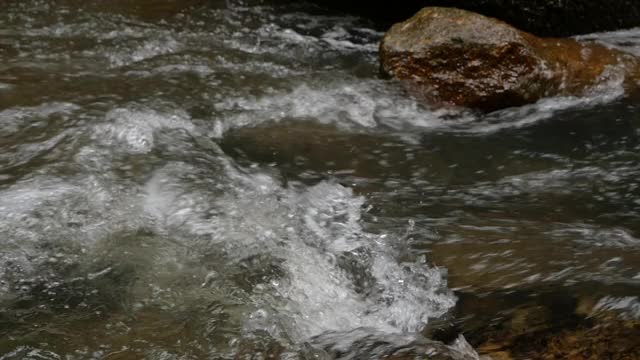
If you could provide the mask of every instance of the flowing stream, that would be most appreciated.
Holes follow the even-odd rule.
[[[379,77],[377,45],[383,33],[364,19],[332,14],[310,4],[260,0],[160,1],[0,0],[0,359],[360,359],[415,355],[447,359],[479,359],[464,336],[485,320],[517,306],[521,300],[491,302],[491,306],[473,307],[468,299],[516,296],[595,296],[599,308],[615,309],[628,317],[640,318],[640,100],[624,94],[620,80],[603,84],[583,98],[555,98],[482,116],[459,110],[430,109],[408,97],[396,82]],[[640,54],[640,29],[580,37]],[[459,331],[445,340],[433,335],[453,322]]]

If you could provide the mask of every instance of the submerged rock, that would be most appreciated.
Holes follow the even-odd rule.
[[[514,288],[481,296],[471,293],[461,294],[458,317],[463,314],[474,314],[473,318],[466,321],[463,330],[465,334],[478,353],[495,360],[528,359],[559,359],[586,360],[609,359],[640,359],[640,316],[636,313],[637,297],[623,296],[614,296],[638,289],[634,285],[627,285],[618,288],[605,286],[599,290],[596,284],[578,284],[571,287],[557,286],[538,288]]]
[[[562,328],[520,335],[509,336],[499,341],[490,341],[477,347],[478,352],[489,356],[493,359],[500,360],[529,358],[534,359],[557,359],[590,360],[608,359],[633,360],[640,359],[640,344],[637,340],[640,336],[640,325],[638,321],[609,318],[607,319],[587,319],[572,328]]]
[[[629,86],[637,85],[632,79],[638,76],[639,62],[633,55],[592,43],[582,43],[572,39],[539,38],[515,28],[501,21],[464,10],[433,7],[423,9],[410,19],[394,25],[384,36],[380,48],[382,66],[385,71],[406,83],[411,92],[431,103],[468,107],[488,111],[535,102],[544,97],[562,95],[584,95],[600,84],[610,82],[622,82]]]

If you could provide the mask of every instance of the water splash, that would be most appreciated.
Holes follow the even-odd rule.
[[[266,330],[274,337],[298,342],[324,333],[364,328],[386,333],[417,333],[431,318],[441,316],[454,305],[455,299],[446,289],[446,283],[439,270],[428,266],[424,261],[400,264],[393,259],[386,235],[376,235],[365,232],[359,224],[363,198],[354,196],[350,190],[337,184],[321,183],[304,191],[282,188],[263,174],[244,177],[242,182],[225,189],[222,197],[207,201],[204,196],[186,193],[170,195],[173,181],[166,174],[177,170],[164,169],[147,184],[148,195],[145,207],[164,227],[164,231],[187,230],[200,238],[200,242],[214,244],[224,250],[228,267],[253,257],[272,259],[280,270],[269,270],[284,274],[253,285],[254,290],[246,294],[256,306],[244,327],[248,331]],[[202,281],[208,285],[216,282],[213,277],[222,276],[220,270]],[[219,215],[205,219],[204,214],[212,212]],[[188,169],[176,164],[182,174]],[[235,169],[230,175],[238,177]]]
[[[575,38],[581,41],[594,41],[602,44],[608,47],[631,53],[637,56],[640,56],[640,28],[629,29],[616,31],[597,33],[578,36]]]

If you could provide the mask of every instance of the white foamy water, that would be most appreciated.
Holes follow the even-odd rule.
[[[323,124],[331,124],[346,129],[385,129],[399,130],[422,129],[445,129],[453,125],[467,123],[473,121],[473,117],[455,110],[429,110],[416,103],[413,99],[407,98],[396,92],[398,88],[390,91],[384,82],[368,80],[349,83],[330,83],[323,87],[318,88],[302,85],[287,93],[270,95],[254,98],[227,98],[216,104],[216,109],[233,114],[218,122],[213,135],[221,138],[229,129],[247,126],[254,126],[268,121],[295,120],[304,120],[312,119]]]
[[[348,77],[338,82],[329,82],[321,86],[300,85],[289,91],[255,97],[225,97],[222,101],[215,104],[215,109],[229,114],[222,120],[218,120],[213,136],[220,137],[229,129],[247,126],[254,126],[267,122],[277,122],[282,120],[315,121],[324,124],[331,124],[346,130],[368,130],[419,131],[425,132],[438,131],[459,132],[473,134],[488,134],[507,129],[515,129],[530,126],[548,119],[563,111],[579,108],[584,109],[609,103],[624,96],[624,76],[619,74],[614,69],[609,77],[583,97],[558,97],[542,99],[534,104],[497,111],[486,115],[473,114],[463,109],[433,109],[417,102],[400,89],[384,81],[349,79]]]
[[[640,300],[637,296],[617,297],[606,296],[599,300],[597,304],[594,306],[593,313],[596,314],[600,312],[614,311],[619,313],[622,318],[629,319],[640,319]]]
[[[401,264],[394,261],[392,249],[387,245],[388,235],[373,235],[363,230],[359,222],[364,199],[356,196],[348,189],[336,184],[322,183],[303,191],[282,188],[266,174],[242,175],[234,170],[228,176],[241,180],[233,184],[222,184],[224,195],[214,199],[202,194],[181,191],[175,177],[189,177],[190,168],[176,164],[159,171],[147,185],[146,211],[153,216],[163,232],[188,231],[179,237],[188,245],[190,232],[198,237],[198,246],[217,247],[230,266],[246,258],[263,257],[275,259],[284,275],[255,285],[253,290],[245,294],[256,305],[244,326],[249,331],[268,330],[274,337],[300,341],[329,332],[348,331],[363,327],[387,334],[416,333],[434,317],[442,315],[455,304],[455,299],[446,289],[446,283],[438,269],[432,268],[423,261]],[[217,286],[222,268],[201,280],[208,286]],[[351,261],[354,268],[340,267],[341,258]],[[358,289],[357,282],[366,288]]]
[[[370,359],[402,353],[458,359],[479,358],[463,337],[454,334],[449,345],[423,336],[446,331],[457,298],[448,287],[448,271],[464,291],[544,287],[588,281],[637,284],[638,272],[633,262],[638,246],[635,127],[624,102],[623,80],[612,68],[599,86],[584,97],[553,97],[529,105],[481,115],[460,109],[436,109],[417,102],[395,81],[382,79],[378,73],[377,46],[382,34],[361,18],[327,15],[310,4],[279,4],[261,1],[198,1],[70,2],[66,0],[30,0],[10,3],[0,15],[2,58],[0,69],[0,303],[0,356],[81,359],[113,357],[152,359],[274,357],[285,359]],[[613,46],[634,48],[634,31],[588,36],[583,41],[609,41]],[[624,296],[601,300],[604,311],[636,308],[637,299]],[[225,141],[246,127],[259,127],[237,143]],[[616,118],[601,129],[590,117]],[[548,129],[550,121],[584,122]]]
[[[187,114],[179,111],[174,113],[159,113],[149,109],[133,110],[122,108],[113,110],[107,113],[105,117],[105,123],[98,125],[92,135],[92,139],[97,143],[105,143],[105,145],[115,146],[120,145],[132,153],[145,153],[150,151],[154,146],[154,134],[157,130],[166,129],[181,129],[188,132],[193,131],[194,125],[190,121]]]
[[[71,103],[61,103],[55,102],[53,103],[47,103],[31,107],[14,107],[0,111],[0,118],[2,118],[2,124],[0,124],[0,136],[9,136],[14,134],[20,130],[30,127],[46,127],[47,119],[53,115],[69,117],[67,116],[80,108],[76,105]]]
[[[75,134],[83,145],[73,157],[78,174],[54,177],[36,176],[5,188],[0,195],[0,229],[5,234],[0,243],[5,250],[0,258],[0,299],[14,302],[44,287],[51,306],[72,306],[60,297],[76,284],[98,284],[120,274],[128,264],[135,264],[135,276],[125,300],[135,314],[157,307],[176,310],[196,300],[226,303],[234,332],[225,335],[240,341],[264,334],[292,349],[305,342],[317,343],[320,349],[329,345],[313,338],[359,331],[366,335],[351,337],[353,343],[373,337],[389,341],[389,346],[404,346],[423,338],[418,333],[433,319],[445,315],[455,304],[455,296],[447,289],[444,271],[427,263],[424,258],[398,260],[400,256],[390,244],[399,245],[402,237],[389,233],[376,234],[365,231],[361,218],[366,199],[343,186],[328,180],[311,187],[283,186],[273,172],[239,167],[212,142],[201,135],[186,112],[177,110],[160,113],[134,105],[111,110]],[[146,156],[160,150],[173,159],[142,171],[144,181],[118,177],[118,171],[133,174],[134,169],[120,162],[130,156]],[[85,304],[104,289],[98,287],[80,296]],[[237,345],[212,348],[212,353],[236,353]],[[216,315],[203,313],[203,323],[216,322]],[[138,239],[141,232],[151,233],[153,241]],[[443,345],[439,351],[456,351]],[[28,116],[42,116],[41,111]]]
[[[400,89],[395,82],[356,78],[346,74],[336,82],[334,74],[341,71],[339,62],[344,62],[350,68],[361,66],[377,69],[377,45],[383,33],[365,27],[358,18],[318,16],[301,13],[274,14],[274,9],[267,6],[248,6],[233,3],[228,9],[209,9],[201,15],[208,20],[193,19],[194,31],[177,31],[168,26],[153,25],[137,20],[126,19],[126,26],[119,26],[126,18],[110,14],[100,17],[84,15],[72,22],[62,22],[29,29],[28,37],[50,36],[55,39],[80,36],[92,39],[93,44],[78,48],[71,55],[90,61],[102,60],[112,68],[139,66],[128,73],[143,77],[166,76],[181,72],[197,73],[204,78],[226,73],[240,79],[257,76],[270,77],[273,81],[258,85],[268,91],[259,95],[248,94],[256,84],[246,79],[248,89],[228,90],[224,81],[207,79],[211,87],[219,87],[224,97],[213,106],[225,115],[212,114],[212,120],[219,123],[212,134],[220,137],[227,129],[293,118],[297,120],[336,124],[344,129],[369,129],[411,131],[448,131],[475,134],[490,134],[498,131],[532,126],[567,110],[592,107],[608,103],[624,96],[623,76],[616,75],[616,69],[612,69],[604,76],[600,85],[582,97],[551,97],[527,106],[502,110],[485,116],[475,115],[459,109],[435,109],[419,104]],[[634,53],[637,49],[637,29],[577,37],[582,41],[596,41]],[[151,69],[137,63],[182,56],[191,50],[211,55],[212,59],[193,65],[175,64],[171,66],[165,64]],[[180,12],[173,20],[178,28],[189,18]],[[45,55],[49,58],[69,58],[68,52],[58,54],[54,52]],[[359,57],[359,63],[345,60],[350,54]]]
[[[174,53],[181,49],[181,45],[174,39],[170,37],[153,40],[143,41],[132,50],[129,44],[109,54],[108,59],[112,66],[121,66],[128,65],[151,58],[163,55]]]
[[[551,236],[577,238],[576,242],[590,246],[620,248],[631,248],[640,246],[640,239],[634,237],[630,231],[621,227],[617,228],[602,228],[590,226],[587,224],[567,224],[566,228],[555,230],[550,233]]]
[[[11,299],[28,293],[38,287],[52,285],[57,286],[72,279],[65,278],[63,269],[89,266],[93,261],[97,247],[114,232],[128,231],[140,225],[135,214],[135,205],[123,199],[136,194],[127,194],[128,189],[106,184],[107,178],[90,176],[85,178],[67,180],[48,177],[36,177],[31,180],[21,182],[2,191],[0,205],[0,229],[4,233],[0,243],[4,250],[0,260],[0,280],[1,286],[0,298]],[[103,212],[109,215],[103,216]]]
[[[520,128],[532,125],[549,119],[560,112],[576,108],[585,109],[609,103],[624,96],[625,93],[623,85],[624,75],[616,75],[614,69],[614,76],[603,82],[582,97],[568,97],[562,96],[542,99],[535,103],[516,108],[511,108],[497,111],[480,118],[467,129],[462,128],[461,131],[471,133],[491,133],[506,129]]]
[[[583,41],[594,41],[600,43],[609,47],[631,53],[637,56],[640,56],[640,28],[629,29],[616,31],[599,33],[577,36],[576,39]]]

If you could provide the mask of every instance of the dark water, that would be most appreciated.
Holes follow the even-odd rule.
[[[382,35],[363,19],[333,15],[311,5],[261,1],[28,1],[0,1],[0,359],[263,359],[365,359],[406,352],[450,359],[478,359],[474,346],[490,324],[525,306],[541,306],[554,313],[545,320],[553,325],[572,319],[577,305],[592,302],[592,308],[617,310],[624,318],[640,318],[640,99],[624,95],[619,78],[602,85],[585,98],[556,98],[483,116],[459,111],[428,109],[407,97],[395,82],[378,77],[377,44]],[[582,37],[640,54],[640,29]]]

